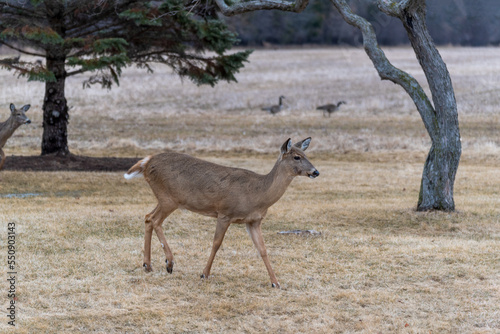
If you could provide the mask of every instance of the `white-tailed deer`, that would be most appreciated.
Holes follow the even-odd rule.
[[[4,164],[6,158],[4,153],[2,149],[7,141],[18,127],[23,124],[28,124],[32,121],[24,114],[30,107],[30,105],[26,105],[19,109],[15,108],[14,104],[10,104],[11,115],[6,121],[0,124],[0,171]]]
[[[315,178],[320,174],[306,157],[304,151],[309,147],[310,137],[292,146],[290,138],[282,145],[279,157],[272,170],[266,175],[260,175],[248,170],[223,166],[195,158],[185,154],[168,152],[146,157],[131,167],[124,177],[129,179],[143,174],[150,186],[158,201],[156,208],[145,216],[144,267],[147,272],[152,271],[151,260],[151,240],[154,229],[165,252],[167,272],[172,273],[174,263],[173,256],[163,233],[162,224],[166,217],[178,208],[182,208],[204,215],[217,218],[217,224],[211,253],[201,278],[208,278],[214,258],[222,242],[229,225],[233,223],[246,224],[247,230],[260,254],[268,271],[273,287],[280,287],[269,261],[261,230],[261,223],[267,212],[268,208],[280,199],[294,177],[300,175]]]

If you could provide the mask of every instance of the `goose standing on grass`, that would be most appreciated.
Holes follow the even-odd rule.
[[[329,104],[317,107],[316,110],[323,110],[323,116],[325,116],[325,112],[327,112],[329,117],[330,117],[331,113],[335,112],[335,111],[339,110],[341,104],[348,104],[344,101],[341,101],[336,104]]]
[[[271,114],[275,114],[281,111],[283,107],[282,101],[285,97],[284,96],[280,96],[279,99],[279,103],[278,105],[274,105],[269,107],[265,107],[261,109],[264,111],[268,111]]]

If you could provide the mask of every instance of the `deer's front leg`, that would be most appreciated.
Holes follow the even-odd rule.
[[[1,147],[0,150],[0,170],[2,169],[5,162],[6,157]]]
[[[261,229],[261,224],[262,220],[251,223],[246,223],[247,230],[251,237],[254,244],[258,250],[263,260],[269,275],[272,283],[272,287],[280,288],[280,285],[276,277],[269,261],[266,248],[264,242]]]
[[[208,278],[210,273],[211,267],[216,254],[221,245],[226,232],[228,228],[231,223],[230,219],[226,217],[218,217],[217,222],[214,238],[212,250],[207,264],[200,278]]]

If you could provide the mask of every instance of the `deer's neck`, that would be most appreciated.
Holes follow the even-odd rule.
[[[6,121],[0,124],[0,148],[4,146],[8,138],[12,137],[11,136],[14,132],[20,125],[21,124],[16,123],[13,117],[11,117]]]
[[[263,186],[264,192],[262,198],[266,203],[270,206],[280,199],[293,179],[295,177],[289,173],[286,169],[286,167],[281,164],[279,159],[273,168],[270,173],[265,176],[263,180],[265,185]]]

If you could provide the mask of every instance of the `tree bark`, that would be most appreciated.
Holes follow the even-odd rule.
[[[424,166],[417,210],[422,211],[436,209],[434,210],[455,211],[453,194],[455,178],[461,155],[461,144],[456,101],[450,76],[446,66],[434,44],[426,26],[425,15],[425,1],[409,0],[407,6],[400,11],[400,18],[408,34],[409,38],[418,60],[426,76],[432,96],[435,111],[434,116],[435,127],[429,133],[432,141],[432,145]]]
[[[50,154],[65,155],[69,155],[67,139],[67,124],[69,119],[67,103],[65,96],[65,81],[66,77],[65,64],[65,57],[60,55],[47,55],[47,69],[55,74],[56,82],[46,82],[45,90],[45,94],[43,106],[43,130],[41,153],[43,155]]]
[[[232,3],[231,5],[226,4],[226,0],[214,0],[224,16],[231,16],[257,10],[269,10],[271,9],[285,11],[294,12],[298,13],[303,11],[307,6],[310,0],[296,0],[292,2],[285,0],[253,0],[249,1]]]
[[[43,118],[42,155],[51,154],[63,155],[64,156],[70,154],[67,141],[67,125],[69,118],[66,98],[65,97],[65,82],[67,75],[65,68],[66,58],[68,50],[64,50],[64,45],[53,44],[50,49],[46,49],[46,64],[47,70],[53,73],[55,77],[55,82],[46,82],[43,109]],[[64,22],[65,2],[57,1],[47,1],[43,3],[47,10],[49,26],[63,39],[66,37]]]

